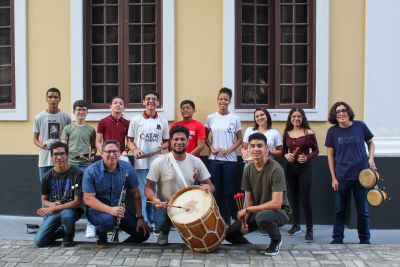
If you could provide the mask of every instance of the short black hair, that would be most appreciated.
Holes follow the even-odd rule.
[[[334,103],[330,110],[328,117],[328,121],[332,124],[338,124],[337,117],[336,108],[341,105],[345,106],[346,110],[347,108],[347,113],[349,117],[349,120],[352,121],[354,120],[355,116],[354,112],[350,105],[349,105],[345,102],[341,101],[337,101],[339,102]]]
[[[191,100],[183,100],[180,104],[180,108],[182,108],[182,106],[188,104],[194,109],[195,109],[195,105],[193,101]]]
[[[224,93],[228,95],[231,100],[232,96],[232,90],[226,87],[224,87],[220,89],[218,95],[219,98],[220,94]]]
[[[87,102],[84,100],[78,100],[74,102],[73,106],[73,110],[74,110],[78,107],[86,107],[87,109],[88,105]]]
[[[177,133],[184,133],[187,139],[189,138],[189,131],[186,127],[178,125],[176,126],[172,128],[171,127],[170,134],[170,139],[172,139],[174,134]]]
[[[61,93],[59,89],[54,87],[49,88],[46,92],[46,96],[49,94],[47,93],[53,92],[58,93],[58,94],[61,98]]]
[[[58,141],[54,143],[50,146],[50,152],[52,157],[53,155],[53,150],[58,148],[62,147],[64,148],[67,155],[69,154],[69,152],[68,145],[59,141]]]
[[[119,153],[120,151],[120,144],[117,140],[111,139],[108,140],[104,142],[103,142],[102,146],[102,150],[104,150],[105,147],[110,144],[113,144],[117,146]]]
[[[256,133],[251,134],[249,137],[248,143],[249,143],[253,140],[260,140],[264,141],[265,145],[267,145],[267,139],[265,135],[261,133],[256,132]]]
[[[160,98],[159,94],[157,92],[153,91],[150,91],[146,92],[143,96],[143,100],[145,100],[146,96],[150,94],[152,94],[156,96],[158,101]]]

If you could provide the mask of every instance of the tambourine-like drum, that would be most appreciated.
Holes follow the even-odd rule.
[[[376,207],[381,205],[381,204],[387,200],[388,200],[388,196],[386,192],[382,190],[378,189],[372,189],[368,192],[367,197],[367,199],[369,204]]]
[[[374,170],[370,169],[365,169],[361,171],[359,175],[359,181],[361,185],[365,188],[373,188],[377,183],[380,178],[380,176],[378,172]]]
[[[185,208],[176,208],[169,206],[168,207],[167,211],[171,221],[179,231],[180,234],[186,245],[192,250],[196,252],[211,252],[217,249],[225,238],[226,232],[226,226],[221,216],[217,205],[214,198],[210,192],[201,190],[199,186],[192,185],[177,191],[170,199],[168,204],[175,206],[180,206]]]

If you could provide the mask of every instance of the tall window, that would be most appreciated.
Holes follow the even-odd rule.
[[[314,12],[315,0],[236,0],[236,77],[235,104],[236,108],[253,108],[259,106],[278,109],[299,106],[305,108],[314,108],[314,62],[315,58],[314,25],[315,16]]]
[[[14,66],[14,36],[13,34],[14,30],[13,5],[13,1],[9,0],[0,0],[0,108],[4,109],[9,108],[15,108],[15,97]]]
[[[86,67],[86,85],[85,98],[89,101],[92,108],[104,108],[108,106],[114,96],[119,95],[124,97],[127,107],[132,108],[142,107],[141,102],[143,94],[148,91],[156,91],[162,95],[161,72],[161,0],[91,0],[85,1],[86,27],[85,35],[86,39],[85,61]]]

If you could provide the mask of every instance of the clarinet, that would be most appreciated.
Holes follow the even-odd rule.
[[[122,188],[118,204],[118,206],[125,207],[126,189],[127,191],[128,183],[128,179],[129,173],[130,172],[126,171],[124,180],[124,184]],[[118,217],[113,232],[112,238],[112,242],[114,242],[118,243],[119,241],[119,230],[122,217]]]

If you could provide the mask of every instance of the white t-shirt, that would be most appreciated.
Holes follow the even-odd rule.
[[[133,117],[130,123],[128,131],[128,137],[134,138],[134,142],[136,147],[140,149],[146,154],[150,153],[155,152],[160,149],[163,143],[163,139],[169,139],[168,122],[164,119],[159,116],[156,118],[145,118],[143,114]],[[134,165],[135,169],[149,169],[151,162],[160,155],[156,155],[151,157],[142,159],[134,159]]]
[[[168,154],[166,154],[159,157],[152,162],[147,177],[148,180],[154,181],[157,185],[157,196],[160,200],[165,201],[171,197],[180,189],[185,187],[185,185],[176,172],[174,167]],[[211,176],[209,172],[203,162],[197,157],[190,154],[186,153],[186,158],[182,161],[176,160],[177,164],[181,171],[187,184],[188,185],[192,185],[195,179],[201,182],[207,179]]]
[[[270,129],[263,133],[266,137],[267,139],[267,145],[270,152],[276,149],[274,148],[282,145],[282,140],[278,130],[274,129]],[[245,132],[243,140],[243,143],[249,143],[249,136],[258,131],[253,128],[254,127],[248,127]]]
[[[211,145],[216,149],[222,148],[227,149],[233,145],[236,139],[236,135],[239,130],[241,130],[241,126],[239,118],[235,114],[231,113],[226,115],[222,115],[217,112],[208,116],[205,125],[206,128],[209,129],[212,134],[212,138]],[[220,153],[216,154],[218,156],[210,154],[209,159],[214,160],[230,161],[235,162],[237,161],[237,156],[235,150],[229,154],[225,156]]]

